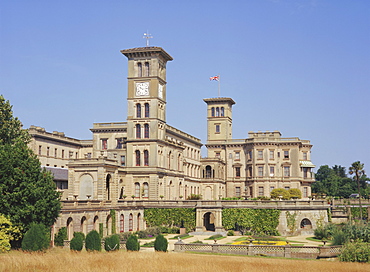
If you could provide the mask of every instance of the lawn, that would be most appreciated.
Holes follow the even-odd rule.
[[[172,253],[144,252],[129,252],[123,251],[106,253],[108,252],[90,253],[85,251],[76,253],[71,252],[67,249],[53,249],[45,253],[26,253],[15,251],[8,253],[0,254],[0,271],[5,271],[10,272],[17,271],[51,271],[55,272],[76,271],[97,271],[101,272],[122,271],[173,271],[200,272],[215,271],[219,272],[228,271],[264,271],[268,272],[281,271],[288,272],[295,271],[321,271],[332,272],[370,271],[370,264],[350,263],[341,263],[337,261],[317,260],[297,260],[276,258],[237,256],[214,255],[206,254]]]

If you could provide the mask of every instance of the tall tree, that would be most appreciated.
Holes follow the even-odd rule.
[[[61,207],[60,200],[60,195],[56,190],[51,173],[41,168],[40,162],[36,156],[27,145],[30,139],[27,131],[22,129],[22,125],[18,118],[13,117],[12,107],[9,102],[5,100],[3,96],[0,96],[0,211],[5,215],[10,216],[12,222],[20,226],[24,234],[29,228],[31,223],[41,223],[47,226],[51,226],[55,221],[59,214]]]
[[[359,197],[360,215],[361,221],[363,217],[362,214],[362,208],[361,197],[360,182],[361,178],[365,175],[364,164],[359,161],[357,161],[353,163],[349,169],[350,170],[349,173],[354,175],[354,179],[357,183]]]

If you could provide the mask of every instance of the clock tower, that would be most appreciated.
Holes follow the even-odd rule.
[[[128,104],[127,125],[127,153],[132,155],[135,159],[127,161],[127,166],[135,168],[140,167],[147,172],[150,167],[157,165],[156,156],[153,155],[158,153],[158,143],[165,140],[166,120],[166,63],[173,58],[164,50],[160,47],[141,47],[123,50],[120,52],[128,58],[128,87],[127,100]]]

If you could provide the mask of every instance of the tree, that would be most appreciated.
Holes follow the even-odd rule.
[[[43,251],[50,247],[50,233],[47,227],[46,227],[42,224],[32,223],[29,230],[26,232],[23,238],[22,243],[22,250],[29,251]]]
[[[351,179],[347,177],[346,171],[345,167],[340,166],[336,165],[331,168],[327,165],[322,165],[318,170],[315,176],[316,182],[312,184],[312,189],[313,193],[320,194],[324,194],[330,196],[334,196],[347,197],[351,194],[356,191],[356,189]]]
[[[61,207],[60,200],[60,195],[56,190],[55,184],[51,173],[41,168],[40,163],[37,157],[27,145],[30,141],[30,137],[27,131],[22,129],[22,124],[17,118],[13,117],[12,108],[9,102],[0,95],[0,196],[0,211],[4,214],[10,217],[11,221],[22,228],[23,233],[30,229],[30,223],[41,223],[46,226],[51,226],[55,221],[59,214]]]
[[[14,226],[13,225],[11,221],[5,216],[1,214],[0,215],[0,253],[2,253],[10,250],[11,247],[10,242],[11,240],[16,239],[18,238],[20,231],[18,227]]]
[[[56,246],[64,246],[64,240],[67,240],[68,238],[67,232],[67,228],[65,227],[63,227],[59,229],[58,233],[54,235],[54,242]]]
[[[359,161],[357,161],[353,163],[349,169],[350,170],[349,172],[351,175],[354,174],[354,179],[357,183],[358,192],[359,196],[360,216],[360,220],[364,219],[363,218],[362,213],[361,192],[360,187],[360,179],[365,175],[364,164],[363,164]]]
[[[115,251],[120,249],[120,242],[119,235],[117,234],[115,234],[105,238],[104,241],[104,249],[107,251]]]
[[[297,188],[292,188],[288,190],[289,193],[291,198],[300,199],[302,198],[302,192]]]

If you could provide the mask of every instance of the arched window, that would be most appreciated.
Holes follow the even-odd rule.
[[[97,216],[95,216],[93,220],[93,229],[99,232],[99,217]]]
[[[225,116],[224,115],[224,107],[221,107],[221,117]]]
[[[171,150],[168,155],[168,169],[172,168],[171,167]]]
[[[149,124],[144,124],[144,138],[149,138]]]
[[[145,62],[145,76],[148,77],[149,77],[150,73],[149,72],[149,62]]]
[[[140,185],[137,181],[135,184],[135,196],[136,198],[140,198]]]
[[[216,117],[219,117],[220,116],[220,112],[219,107],[216,107]]]
[[[144,105],[145,109],[145,117],[148,118],[149,118],[149,103],[145,103]]]
[[[140,212],[137,216],[137,231],[141,230],[140,229],[141,216]]]
[[[106,186],[107,200],[110,200],[110,184],[111,176],[109,173],[106,178]]]
[[[142,77],[142,64],[140,62],[136,65],[138,65],[138,77]]]
[[[149,197],[149,186],[147,182],[146,181],[143,185],[144,197],[147,198]]]
[[[139,139],[141,138],[141,125],[140,124],[136,124],[136,138]]]
[[[140,152],[141,151],[137,150],[135,152],[136,166],[140,166],[141,160],[140,156]]]
[[[129,231],[132,231],[133,229],[133,217],[132,213],[130,213],[129,218]]]
[[[122,213],[120,216],[120,232],[124,232],[124,216]]]
[[[141,105],[142,104],[138,103],[136,105],[136,116],[137,118],[141,118]]]
[[[148,166],[149,164],[149,154],[148,150],[144,150],[144,166]]]
[[[80,231],[86,235],[87,233],[87,220],[85,216],[84,215],[81,219]]]
[[[215,110],[213,106],[211,109],[211,116],[214,117],[215,115]]]
[[[181,154],[179,154],[178,157],[178,162],[177,160],[178,166],[178,171],[181,171]]]

